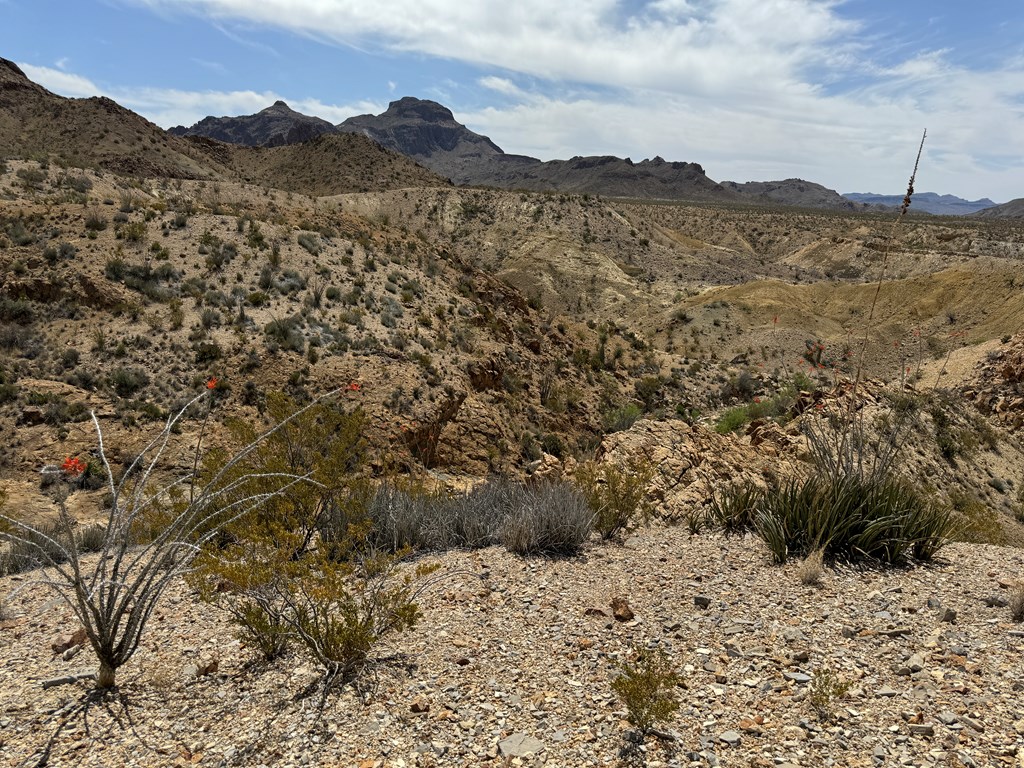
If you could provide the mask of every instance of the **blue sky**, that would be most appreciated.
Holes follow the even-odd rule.
[[[0,0],[0,56],[14,60],[36,81],[65,96],[107,95],[161,125],[191,124],[207,115],[250,114],[281,98],[298,110],[337,122],[355,114],[382,111],[393,98],[410,95],[441,101],[468,127],[491,137],[502,149],[552,160],[584,153],[700,162],[715,180],[747,181],[802,177],[842,191],[902,192],[922,128],[930,132],[916,188],[1001,201],[1024,196],[1024,0],[632,0],[123,0]]]

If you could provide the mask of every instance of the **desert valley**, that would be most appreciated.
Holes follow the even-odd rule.
[[[0,764],[15,766],[588,766],[1024,766],[1024,198],[1002,204],[930,194],[845,196],[812,181],[714,182],[698,163],[596,156],[547,161],[504,152],[436,102],[402,97],[381,114],[354,116],[337,125],[277,103],[258,113],[165,130],[108,99],[58,97],[0,58]],[[892,163],[913,171],[915,146]]]

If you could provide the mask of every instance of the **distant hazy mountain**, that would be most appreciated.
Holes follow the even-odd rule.
[[[283,101],[277,101],[271,106],[253,115],[233,117],[207,117],[190,127],[178,126],[167,129],[169,133],[179,136],[200,136],[234,144],[271,147],[303,142],[337,130],[330,122],[314,116],[308,116],[293,110]]]
[[[995,206],[994,202],[986,198],[973,201],[969,201],[950,194],[942,195],[930,192],[915,192],[912,198],[910,211],[919,211],[937,215],[969,215],[981,210]],[[889,207],[899,207],[902,203],[904,195],[886,195],[871,193],[844,193],[843,197],[856,202],[878,204]]]
[[[981,217],[1002,218],[1024,218],[1024,198],[1017,198],[1006,203],[986,208],[979,211],[974,215]]]
[[[721,182],[721,186],[738,194],[750,202],[764,202],[788,206],[818,208],[834,210],[858,210],[885,209],[885,205],[877,205],[870,202],[857,202],[846,198],[833,190],[816,183],[794,178],[778,181],[740,183],[728,181]]]

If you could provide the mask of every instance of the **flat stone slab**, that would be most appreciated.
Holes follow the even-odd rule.
[[[502,756],[511,757],[520,757],[538,753],[544,749],[544,743],[528,734],[520,732],[513,734],[499,743],[499,750]]]

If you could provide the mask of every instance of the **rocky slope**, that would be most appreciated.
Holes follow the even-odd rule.
[[[319,195],[418,186],[447,185],[446,181],[397,153],[385,151],[377,144],[361,136],[326,136],[300,145],[248,148],[204,138],[183,138],[172,135],[107,98],[71,99],[58,96],[30,81],[12,62],[0,59],[0,150],[6,158],[54,158],[72,168],[101,168],[122,176],[264,183],[295,192]]]
[[[1005,345],[990,352],[978,365],[972,381],[964,387],[964,396],[973,401],[983,413],[990,414],[1014,431],[1024,428],[1024,334],[1018,334]]]
[[[168,129],[168,133],[178,136],[201,136],[228,143],[250,146],[264,146],[271,147],[308,141],[324,133],[330,133],[336,130],[330,122],[314,116],[308,116],[293,110],[284,101],[278,101],[269,107],[253,115],[234,117],[207,117],[190,127],[176,126]]]
[[[725,189],[732,191],[751,202],[764,203],[796,207],[819,208],[834,210],[883,210],[887,206],[875,206],[853,201],[835,191],[816,183],[794,178],[781,181],[753,182],[740,183],[728,181],[720,182]]]
[[[102,168],[119,174],[153,177],[214,179],[223,177],[224,169],[209,158],[199,154],[184,140],[169,135],[157,126],[106,98],[70,99],[58,96],[29,80],[13,62],[0,58],[0,151],[3,157],[20,158],[54,156],[69,166]]]
[[[980,217],[991,218],[1019,219],[1024,218],[1024,198],[1017,198],[1006,203],[987,208],[974,214]]]

